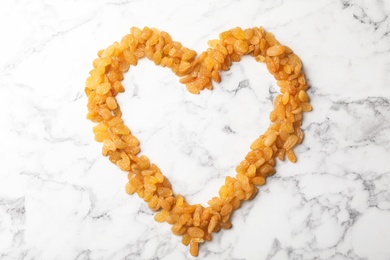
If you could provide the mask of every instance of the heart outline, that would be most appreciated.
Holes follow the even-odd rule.
[[[182,243],[186,245],[190,244],[190,253],[197,257],[199,244],[211,239],[211,233],[218,232],[221,228],[228,229],[232,226],[230,217],[243,201],[253,199],[257,192],[257,186],[264,185],[266,177],[275,174],[275,157],[283,160],[286,154],[290,161],[295,162],[296,158],[292,148],[302,142],[303,134],[301,128],[302,112],[311,111],[311,106],[306,92],[308,88],[299,58],[286,46],[281,45],[272,34],[259,27],[242,30],[238,27],[221,33],[220,39],[208,41],[211,48],[199,55],[194,51],[183,46],[178,42],[173,41],[168,33],[145,27],[141,29],[132,26],[129,34],[124,36],[120,43],[116,42],[107,48],[98,52],[99,58],[93,61],[94,68],[86,82],[85,92],[88,97],[88,119],[99,124],[94,127],[95,140],[103,143],[102,153],[121,169],[128,172],[129,181],[126,186],[126,192],[130,194],[136,193],[148,203],[149,208],[156,211],[160,210],[155,216],[155,221],[166,222],[172,225],[171,231],[176,235],[182,235]],[[197,94],[204,89],[212,90],[212,81],[220,82],[220,70],[229,70],[231,63],[240,61],[242,55],[250,54],[259,62],[265,62],[268,70],[275,78],[282,91],[274,100],[274,110],[270,113],[271,127],[251,144],[251,150],[236,169],[236,177],[227,176],[224,184],[219,191],[219,197],[213,197],[206,208],[199,204],[191,205],[186,202],[183,196],[173,194],[170,183],[157,166],[151,163],[145,155],[137,156],[140,151],[139,141],[130,131],[121,118],[122,113],[114,97],[125,90],[122,85],[123,75],[131,66],[136,66],[139,59],[145,56],[157,65],[169,67],[180,79],[190,93]]]

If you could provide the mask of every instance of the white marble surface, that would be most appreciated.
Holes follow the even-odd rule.
[[[233,229],[219,233],[200,248],[200,259],[390,259],[390,2],[386,0],[364,1],[331,0],[319,1],[300,0],[296,1],[144,1],[138,0],[90,1],[21,1],[0,1],[0,85],[2,118],[0,128],[0,259],[191,259],[187,248],[180,243],[180,238],[171,234],[169,225],[155,222],[152,213],[138,197],[125,195],[126,175],[101,154],[101,145],[93,141],[92,124],[86,120],[86,99],[84,93],[84,83],[98,50],[120,39],[133,26],[157,27],[170,33],[174,39],[199,52],[206,50],[207,40],[217,37],[218,33],[236,26],[246,27],[261,26],[274,33],[278,40],[289,46],[301,57],[311,88],[309,92],[314,110],[304,117],[305,141],[297,149],[298,160],[296,164],[278,162],[277,172],[260,191],[255,199],[244,204],[233,216]],[[150,157],[172,181],[175,192],[184,194],[190,202],[206,204],[208,199],[215,195],[225,176],[234,174],[234,168],[248,151],[250,143],[269,125],[268,116],[276,90],[275,80],[267,72],[264,65],[247,58],[222,75],[222,83],[198,96],[190,95],[169,70],[160,68],[145,60],[126,74],[125,83],[126,92],[119,97],[126,122],[141,141],[142,152]]]

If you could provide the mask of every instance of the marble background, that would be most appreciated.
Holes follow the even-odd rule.
[[[122,38],[132,26],[150,26],[169,32],[174,39],[199,52],[206,50],[207,40],[217,37],[220,32],[238,26],[245,27],[262,26],[273,33],[280,42],[291,47],[301,58],[311,88],[309,93],[314,110],[304,117],[305,141],[296,149],[298,163],[278,162],[277,172],[260,191],[255,199],[244,204],[233,216],[233,229],[216,234],[211,241],[201,246],[199,259],[390,259],[390,2],[385,0],[266,1],[173,1],[130,0],[92,1],[64,1],[22,0],[0,2],[0,112],[0,259],[191,259],[187,248],[180,243],[180,238],[171,235],[170,225],[154,222],[152,213],[137,196],[129,196],[123,191],[127,176],[101,154],[101,145],[93,140],[92,123],[84,119],[87,113],[84,83],[97,51]],[[150,157],[170,179],[176,192],[185,195],[190,202],[206,204],[208,199],[216,195],[226,175],[234,175],[234,168],[246,154],[252,141],[267,128],[271,102],[278,91],[274,80],[263,65],[248,57],[222,75],[222,83],[198,96],[190,95],[169,70],[159,68],[144,60],[126,74],[125,83],[126,92],[118,98],[126,121],[141,143],[142,152]]]

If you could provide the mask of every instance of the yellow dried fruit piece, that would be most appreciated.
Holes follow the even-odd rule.
[[[283,148],[287,151],[290,150],[297,144],[298,138],[296,135],[292,134],[293,135],[290,135],[284,144]]]
[[[228,52],[225,46],[223,46],[219,44],[217,45],[216,45],[215,49],[220,52],[220,53],[224,55],[224,60],[225,58],[225,57],[228,53]]]
[[[203,238],[204,236],[204,232],[201,228],[195,227],[190,227],[189,229],[188,227],[187,234],[193,238]]]
[[[119,124],[117,125],[116,125],[112,127],[111,126],[111,131],[115,134],[122,135],[126,135],[130,133],[130,131],[127,126],[126,126],[123,124]]]
[[[255,162],[254,165],[256,168],[257,169],[258,168],[265,163],[265,159],[263,158],[261,158]],[[250,177],[249,175],[248,177]]]
[[[182,244],[186,245],[187,247],[190,243],[192,238],[188,234],[184,234],[182,238]]]
[[[235,42],[233,46],[234,47],[234,51],[242,55],[247,53],[249,47],[247,42],[242,40],[239,40],[235,41]]]
[[[104,108],[100,108],[99,110],[99,114],[103,117],[102,118],[107,121],[108,120],[109,120],[112,118],[112,114],[110,110],[109,109],[102,107]]]
[[[255,177],[251,179],[252,183],[257,186],[260,186],[265,184],[265,178],[261,176],[257,176],[259,177]]]
[[[199,85],[193,82],[189,83],[187,83],[186,86],[187,89],[190,93],[195,94],[199,94],[200,92],[198,86]]]
[[[259,171],[260,175],[265,177],[273,174],[274,172],[275,174],[275,171],[274,167],[273,167],[269,164],[265,164],[262,166],[261,167]]]
[[[308,103],[303,103],[301,104],[302,110],[302,111],[307,112],[311,111],[312,110],[312,106]]]
[[[269,56],[277,56],[283,54],[285,50],[285,46],[280,45],[276,45],[274,46],[273,46],[267,49],[266,55],[267,54]]]
[[[139,161],[137,163],[142,171],[143,170],[149,169],[150,165],[150,162],[147,156],[143,155],[142,154],[139,158]],[[155,184],[157,182],[156,180]]]
[[[154,209],[152,208],[157,208],[158,204],[158,200],[157,196],[153,195],[148,204],[149,208]],[[145,201],[148,201],[146,198]],[[145,189],[145,193],[146,195],[146,191]],[[146,197],[145,195],[144,197]]]
[[[265,161],[268,161],[273,156],[273,152],[272,148],[268,147],[265,147],[264,150],[264,157]]]
[[[246,41],[247,40],[251,39],[253,35],[254,34],[253,29],[247,28],[249,29],[245,29],[244,32]]]
[[[106,102],[107,105],[109,109],[113,110],[117,108],[117,104],[115,98],[111,97],[107,97]]]
[[[296,161],[296,157],[293,151],[294,150],[288,150],[286,153],[287,157],[289,161],[295,163]]]
[[[195,80],[195,79],[196,78],[191,75],[187,75],[180,78],[180,83],[184,84],[189,83]]]
[[[305,91],[301,90],[300,90],[298,94],[298,97],[300,101],[304,103],[307,102],[308,102],[308,97]]]
[[[96,93],[99,95],[105,95],[109,90],[110,92],[111,86],[109,83],[102,83],[100,84],[99,84],[96,90]]]
[[[199,250],[198,242],[191,241],[190,244],[190,254],[193,256],[198,256]]]
[[[213,232],[218,223],[218,217],[216,216],[212,216],[208,226],[208,233],[209,233]]]
[[[159,40],[160,34],[158,33],[153,32],[152,36],[147,40],[146,45],[152,46],[157,44]]]
[[[289,92],[285,92],[283,95],[282,99],[282,103],[285,105],[289,102],[290,96]]]
[[[212,79],[216,82],[220,82],[221,81],[220,76],[220,75],[217,70],[213,70],[211,74],[212,75]]]
[[[275,141],[277,137],[276,133],[274,132],[276,131],[271,130],[267,130],[265,134],[264,143],[264,145],[268,147],[272,145]]]
[[[119,93],[124,92],[124,89],[122,85],[119,81],[116,81],[113,85],[114,90]]]
[[[153,60],[155,64],[155,65],[159,65],[161,62],[163,56],[161,52],[160,51],[156,51],[153,55]]]
[[[190,63],[186,61],[182,61],[179,66],[178,71],[178,73],[183,74],[187,72],[191,67],[191,63]]]
[[[275,39],[274,35],[270,32],[266,32],[265,35],[265,39],[267,43],[269,46],[273,46],[279,44],[279,42]]]
[[[283,149],[281,149],[278,151],[278,155],[277,155],[279,160],[283,161],[284,159],[285,153],[285,149],[281,148]]]
[[[136,66],[138,62],[137,57],[129,50],[124,50],[123,53],[124,57],[126,61],[127,62],[131,65]]]
[[[245,33],[241,28],[237,27],[238,28],[233,29],[232,33],[234,37],[235,37],[240,40],[244,40],[246,39],[245,34]]]
[[[123,122],[122,118],[118,117],[113,117],[112,119],[107,122],[109,126],[114,126],[119,124]]]
[[[252,164],[253,165],[250,165],[246,173],[246,176],[250,177],[254,177],[256,173],[256,166]]]
[[[155,175],[156,181],[157,179],[157,183],[163,183],[165,179],[163,175],[162,176],[161,172],[157,172]],[[171,196],[170,194],[169,196]]]
[[[159,187],[157,191],[159,196],[164,198],[172,196],[172,190],[169,188]],[[162,183],[162,181],[159,181],[158,178],[156,178],[158,183]]]
[[[266,56],[265,62],[268,70],[272,73],[275,74],[277,72],[277,68],[273,60],[268,56]]]
[[[95,133],[102,132],[106,132],[108,131],[108,127],[107,125],[103,123],[101,123],[97,124],[93,129],[94,134]]]
[[[108,150],[115,151],[116,149],[115,145],[113,141],[109,139],[105,139],[103,142],[103,144],[104,148]]]
[[[113,55],[115,51],[115,47],[116,46],[112,45],[110,46],[104,50],[102,54],[101,55],[102,58],[109,57]]]
[[[131,146],[138,146],[139,144],[139,143],[138,139],[134,136],[130,134],[126,134],[128,135],[122,135],[122,140],[129,144]]]
[[[225,185],[221,187],[219,191],[219,194],[220,198],[224,199],[227,198],[228,194],[227,186]]]
[[[280,129],[280,130],[285,132],[288,133],[293,133],[294,131],[293,124],[289,121],[284,122],[281,126]]]
[[[128,145],[128,144],[119,139],[118,139],[114,141],[114,144],[117,149],[123,149],[127,147]]]
[[[96,134],[95,132],[95,136],[94,139],[98,142],[102,142],[106,139],[110,138],[111,137],[110,133],[106,132],[97,132]]]
[[[196,52],[192,50],[189,50],[185,52],[182,56],[182,60],[185,61],[189,61],[193,59],[196,56]]]
[[[188,213],[184,213],[186,214],[181,215],[179,219],[179,223],[183,225],[186,225],[188,221],[192,220],[191,219],[191,215]],[[188,233],[188,230],[187,231]]]
[[[210,40],[207,42],[210,47],[215,48],[219,43],[220,45],[220,40],[214,39],[215,40]]]
[[[154,216],[154,219],[158,222],[164,222],[169,214],[169,211],[167,210],[163,210],[159,212]]]
[[[216,50],[212,53],[212,58],[218,62],[222,64],[223,63],[225,58],[223,54],[220,52]]]
[[[136,187],[132,185],[130,185],[132,184],[128,182],[125,187],[125,189],[126,193],[131,194],[129,195],[134,194],[135,190],[136,192]]]
[[[116,163],[119,168],[124,171],[126,171],[130,170],[130,160],[126,153],[122,152],[121,155],[122,159],[117,161]]]
[[[215,62],[211,57],[206,57],[204,61],[205,67],[206,65],[207,70],[211,71],[213,69]]]
[[[200,206],[198,205],[196,208],[196,209],[193,216],[193,225],[197,227],[200,225],[200,218],[201,212],[202,210]]]
[[[221,210],[221,216],[225,216],[230,214],[231,213],[233,209],[232,204],[228,203],[224,205]]]
[[[251,144],[250,149],[253,150],[259,149],[263,144],[264,146],[263,139],[259,137],[260,138],[258,138]]]
[[[89,77],[86,81],[86,88],[90,89],[91,90],[97,89],[96,88],[101,81],[101,78],[99,77],[91,77],[93,76]]]

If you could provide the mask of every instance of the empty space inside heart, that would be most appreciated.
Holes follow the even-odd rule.
[[[174,193],[184,195],[187,201],[192,204],[199,203],[207,206],[207,201],[218,194],[218,190],[222,185],[226,176],[235,176],[235,168],[248,152],[251,142],[264,133],[270,124],[269,115],[273,107],[272,102],[277,90],[275,80],[269,73],[264,64],[259,64],[251,57],[244,57],[241,61],[232,65],[230,70],[221,74],[221,84],[213,83],[214,91],[205,90],[199,95],[194,95],[187,92],[184,85],[179,82],[179,78],[168,69],[157,66],[152,62],[146,59],[140,60],[136,67],[132,67],[125,75],[123,83],[126,91],[118,95],[117,99],[123,113],[122,117],[125,123],[140,141],[141,153],[149,157],[150,161],[158,166],[171,183]]]

